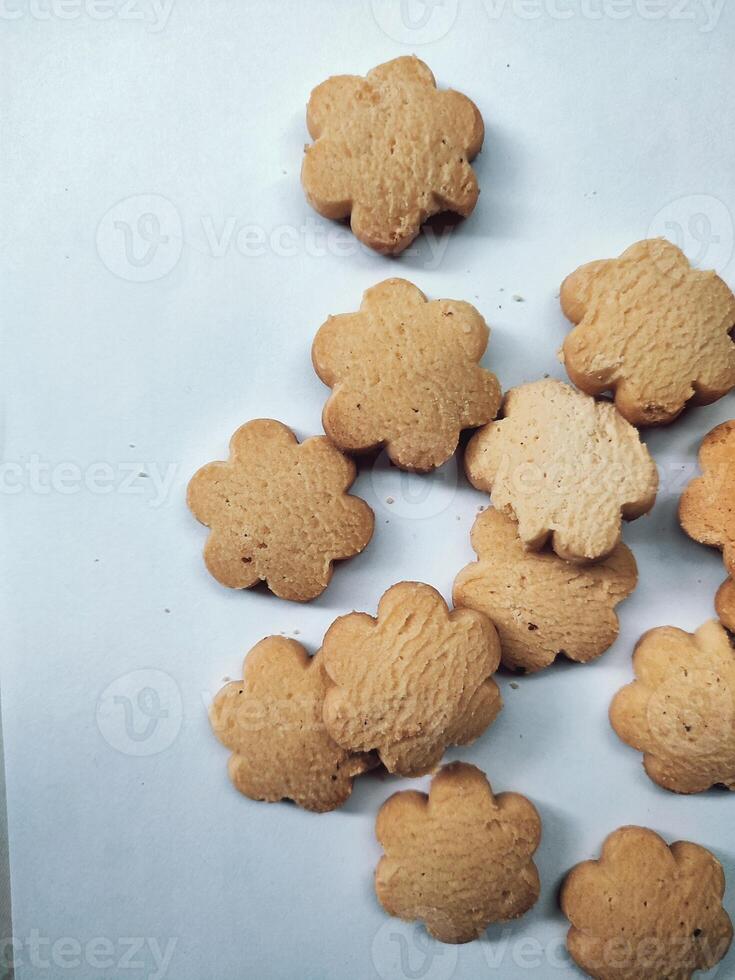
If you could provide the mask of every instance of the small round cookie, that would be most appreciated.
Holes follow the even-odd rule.
[[[196,518],[211,529],[203,554],[208,570],[220,583],[231,588],[246,589],[264,581],[277,597],[306,602],[321,594],[331,579],[334,561],[353,557],[364,549],[373,535],[374,513],[362,499],[347,493],[356,476],[355,464],[336,449],[326,437],[313,437],[300,444],[291,430],[278,421],[263,419],[249,422],[237,430],[230,441],[230,460],[206,464],[190,479],[186,502]]]
[[[500,662],[500,645],[495,627],[484,614],[470,610],[450,610],[438,591],[421,583],[403,582],[392,587],[381,597],[376,618],[356,612],[338,618],[325,634],[322,650],[325,669],[332,683],[325,697],[324,718],[330,737],[350,752],[376,751],[389,772],[405,776],[417,776],[433,770],[449,745],[466,745],[478,738],[494,720],[503,705],[500,692],[492,677]]]
[[[270,636],[252,648],[245,660],[242,679],[228,684],[215,697],[210,712],[210,720],[215,735],[232,753],[229,764],[230,779],[239,791],[252,799],[273,802],[288,798],[307,810],[325,812],[341,806],[351,794],[353,777],[366,771],[375,762],[365,755],[351,755],[334,743],[325,730],[322,717],[324,696],[329,684],[319,654],[312,658],[298,642],[283,637]]]
[[[478,365],[489,339],[489,330],[479,312],[468,303],[450,300],[429,301],[417,287],[404,279],[389,279],[365,291],[359,312],[330,317],[318,331],[312,349],[313,366],[320,379],[334,390],[323,410],[324,432],[344,452],[365,452],[384,445],[391,461],[402,469],[427,473],[445,462],[455,453],[461,430],[479,427],[496,417],[502,396],[496,376]]]
[[[583,862],[569,872],[560,891],[560,906],[571,925],[567,935],[567,947],[575,963],[590,977],[601,980],[689,980],[696,971],[708,971],[725,957],[732,941],[733,925],[722,904],[726,886],[723,868],[711,852],[697,844],[679,841],[669,846],[657,833],[642,827],[629,826],[616,830],[604,842],[600,859]]]
[[[731,574],[735,574],[735,420],[730,420],[717,426],[706,435],[699,450],[699,461],[702,475],[692,480],[686,488],[680,500],[679,517],[681,525],[685,532],[696,541],[722,550],[725,566]]]
[[[647,632],[638,643],[633,658],[636,680],[617,693],[610,707],[610,722],[623,741],[644,754],[644,767],[650,778],[665,789],[684,794],[698,793],[720,784],[735,792],[735,650],[725,629],[715,620],[710,620],[693,634],[671,627],[660,627]]]
[[[471,541],[479,560],[461,570],[454,582],[453,600],[456,607],[473,608],[489,616],[498,630],[503,665],[512,669],[532,673],[549,666],[560,654],[581,664],[595,659],[611,646],[620,631],[615,607],[633,591],[637,583],[637,566],[632,552],[621,541],[606,559],[592,565],[572,565],[550,551],[532,552],[523,547],[513,520],[493,508],[488,508],[477,517],[471,533]]]
[[[664,238],[637,242],[618,258],[584,265],[566,279],[561,288],[561,305],[566,316],[575,325],[563,344],[562,357],[571,380],[581,389],[593,395],[612,390],[620,413],[633,425],[657,425],[672,422],[689,402],[701,405],[714,402],[735,387],[735,345],[730,334],[735,326],[735,295],[717,274],[693,269],[683,252]]]
[[[720,586],[715,599],[715,609],[722,625],[730,632],[735,632],[735,580],[729,578]]]
[[[480,191],[470,162],[481,150],[485,129],[478,109],[467,97],[453,90],[439,91],[430,68],[414,56],[402,56],[372,69],[366,77],[347,75],[331,77],[312,91],[307,108],[307,127],[315,142],[306,148],[300,179],[309,202],[319,214],[331,219],[350,218],[352,230],[358,239],[378,252],[393,254],[403,251],[418,234],[423,221],[438,212],[450,211],[466,217],[473,211]]]
[[[516,793],[494,795],[485,774],[470,764],[454,763],[443,768],[432,780],[429,794],[413,791],[398,792],[388,799],[377,815],[376,835],[385,853],[376,870],[375,885],[379,902],[388,914],[409,921],[422,920],[432,936],[444,943],[465,943],[480,937],[489,924],[518,918],[530,909],[539,898],[540,886],[538,871],[532,859],[541,839],[541,819],[531,801]]]
[[[633,520],[648,512],[655,502],[658,485],[658,471],[636,429],[623,419],[612,404],[595,399],[553,378],[522,385],[506,393],[499,421],[491,422],[472,436],[467,449],[465,462],[468,478],[474,487],[491,493],[494,506],[517,521],[519,537],[530,550],[540,550],[550,538],[552,549],[562,558],[573,561],[596,561],[612,553],[621,537],[621,519]]]

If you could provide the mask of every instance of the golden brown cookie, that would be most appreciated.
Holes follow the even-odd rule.
[[[311,658],[298,642],[283,637],[271,636],[258,643],[246,657],[242,680],[230,682],[218,693],[211,707],[210,718],[215,735],[232,753],[229,764],[230,779],[239,791],[252,799],[272,802],[288,798],[308,810],[323,812],[340,807],[351,794],[353,777],[370,768],[371,760],[366,755],[351,755],[335,743],[326,732],[322,717],[324,697],[328,684],[320,655]]]
[[[621,538],[621,519],[634,520],[653,508],[658,485],[657,469],[637,431],[608,403],[599,401],[559,381],[548,379],[517,386],[506,394],[501,412],[502,418],[480,429],[469,442],[465,461],[468,478],[476,488],[492,493],[493,505],[517,521],[520,538],[530,550],[540,550],[551,537],[551,548],[563,559],[578,561],[598,560],[610,554]]]
[[[325,669],[333,684],[325,698],[324,717],[329,734],[336,742],[354,753],[376,750],[388,771],[409,777],[429,772],[438,764],[447,746],[468,744],[480,736],[494,720],[502,706],[500,692],[492,677],[500,662],[500,646],[494,626],[486,616],[472,610],[449,610],[442,596],[427,584],[404,582],[391,587],[380,600],[377,618],[356,612],[338,618],[327,631],[322,647]]]
[[[613,728],[622,740],[644,754],[644,767],[650,778],[665,789],[684,794],[698,793],[720,784],[735,792],[735,650],[727,633],[716,620],[711,620],[691,634],[672,627],[660,627],[645,634],[638,643],[633,658],[637,680],[618,692],[611,705],[610,718]]]
[[[372,537],[375,516],[364,500],[346,493],[356,477],[355,465],[324,437],[313,437],[299,444],[293,432],[280,422],[263,419],[249,422],[237,430],[230,441],[230,460],[210,463],[200,469],[189,482],[187,502],[195,517],[211,529],[203,554],[208,570],[220,583],[232,588],[249,588],[263,580],[278,597],[306,602],[322,593],[331,579],[333,561],[352,557],[363,550]]]
[[[560,654],[583,664],[597,657],[610,647],[618,635],[619,623],[614,609],[637,585],[637,566],[632,552],[621,542],[605,560],[592,565],[569,564],[549,550],[530,552],[522,544],[513,521],[497,510],[490,507],[477,517],[471,533],[471,541],[479,560],[465,567],[455,579],[453,596],[454,606],[475,609],[489,616],[499,632],[503,664],[512,669],[530,673],[548,667]]]
[[[541,820],[534,806],[523,796],[511,792],[494,796],[485,774],[470,764],[454,763],[443,768],[432,780],[429,795],[411,790],[397,793],[388,799],[377,814],[376,835],[385,852],[376,870],[375,883],[378,900],[388,914],[408,921],[423,920],[430,934],[444,943],[464,943],[479,938],[489,924],[520,917],[536,903],[540,889],[538,870],[531,859],[541,840]]]
[[[638,242],[616,259],[588,263],[569,276],[562,285],[561,302],[564,313],[575,326],[564,342],[562,354],[570,379],[583,390],[593,395],[612,390],[617,408],[626,419],[636,425],[664,424],[676,418],[688,402],[701,405],[716,401],[735,386],[735,345],[730,335],[735,325],[735,295],[715,273],[693,269],[682,251],[663,238]]]
[[[461,430],[482,425],[496,417],[502,395],[496,376],[478,365],[489,339],[489,330],[479,312],[468,303],[450,300],[429,301],[415,285],[403,279],[388,279],[366,291],[359,312],[330,317],[317,332],[311,353],[316,374],[334,390],[323,411],[324,432],[345,452],[364,452],[384,445],[392,462],[403,469],[427,472],[447,461],[456,449]]]
[[[722,865],[708,850],[696,844],[678,841],[669,847],[659,835],[646,828],[630,826],[616,830],[605,840],[600,859],[580,863],[567,875],[560,893],[561,909],[572,924],[567,936],[567,948],[579,967],[596,980],[690,980],[694,972],[708,970],[725,957],[733,937],[732,923],[722,904],[726,885]]]
[[[439,91],[430,68],[412,55],[394,59],[371,70],[366,77],[347,75],[331,77],[312,91],[307,108],[307,128],[315,142],[307,147],[300,176],[308,201],[322,216],[333,219],[351,217],[351,229],[358,239],[378,252],[396,254],[405,249],[418,234],[422,223],[437,212],[450,211],[466,217],[473,211],[480,191],[470,162],[481,150],[485,129],[478,109],[467,97],[453,90]]]
[[[715,606],[717,614],[723,626],[731,632],[735,632],[735,580],[728,578],[721,586],[718,591],[715,600]]]
[[[696,541],[722,550],[725,564],[730,574],[735,574],[735,420],[730,420],[717,426],[705,436],[699,451],[699,459],[702,475],[689,483],[680,500],[679,517],[681,525],[685,532]]]

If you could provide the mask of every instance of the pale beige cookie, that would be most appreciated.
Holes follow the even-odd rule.
[[[721,864],[708,850],[694,843],[678,841],[669,847],[659,835],[646,828],[630,826],[616,830],[605,840],[600,859],[580,863],[567,875],[559,895],[562,911],[572,924],[567,935],[567,947],[576,964],[594,980],[689,980],[696,971],[706,971],[725,958],[733,936],[732,923],[722,904],[726,882]]]
[[[503,418],[482,428],[470,439],[465,460],[468,479],[477,488],[491,493],[494,506],[517,521],[519,537],[530,550],[540,550],[550,538],[553,550],[565,560],[596,561],[610,554],[621,538],[621,519],[634,520],[649,511],[655,502],[658,484],[657,469],[637,431],[608,402],[600,402],[560,381],[548,379],[517,386],[506,394],[501,412]]]
[[[480,191],[470,162],[481,150],[485,129],[478,109],[467,97],[453,90],[439,90],[428,66],[414,56],[403,56],[372,69],[366,77],[347,75],[331,77],[313,90],[307,108],[307,127],[315,142],[306,149],[300,178],[310,204],[323,216],[333,219],[350,217],[353,234],[365,244],[382,253],[400,253],[418,235],[422,223],[437,212],[450,211],[466,217],[473,211]]]
[[[504,666],[530,673],[548,667],[560,654],[581,663],[594,659],[610,647],[618,635],[619,623],[615,608],[637,585],[637,566],[632,552],[621,542],[605,560],[592,565],[570,564],[550,551],[530,552],[521,544],[514,521],[490,507],[477,517],[470,537],[479,560],[465,567],[455,579],[453,597],[455,606],[473,608],[489,616],[498,630]]]
[[[613,728],[622,740],[644,754],[644,768],[652,780],[668,790],[685,794],[702,792],[718,784],[735,791],[735,650],[726,631],[715,619],[703,625],[693,635],[672,627],[656,628],[645,634],[637,645],[633,660],[637,680],[618,692],[611,705],[610,718]]]
[[[356,477],[355,465],[324,437],[313,437],[299,444],[293,432],[280,422],[263,419],[250,422],[237,429],[230,442],[230,460],[210,463],[200,469],[189,482],[187,502],[195,517],[211,529],[204,551],[205,562],[211,574],[226,587],[246,589],[264,580],[272,592],[282,598],[308,602],[323,592],[331,579],[333,561],[352,557],[363,550],[372,537],[375,516],[364,500],[346,493]]]
[[[380,600],[377,618],[356,612],[338,618],[327,631],[322,647],[325,669],[333,684],[325,698],[324,717],[329,734],[344,748],[357,753],[376,750],[388,771],[409,777],[429,772],[438,764],[447,746],[468,744],[480,736],[494,720],[502,706],[500,692],[492,677],[500,663],[500,646],[494,626],[486,616],[472,610],[449,610],[442,596],[427,584],[404,582],[391,587]]]
[[[321,812],[335,809],[344,803],[351,793],[353,777],[369,769],[372,761],[365,755],[351,755],[335,743],[326,732],[322,717],[324,697],[328,684],[320,655],[311,658],[300,644],[284,637],[271,636],[261,641],[246,656],[242,680],[230,682],[218,693],[211,707],[210,718],[215,735],[232,753],[229,764],[230,779],[239,791],[252,799],[272,802],[288,798],[306,809]]]
[[[585,264],[566,279],[561,288],[561,305],[566,316],[576,325],[564,342],[562,356],[571,381],[590,394],[614,391],[615,404],[623,416],[636,426],[669,423],[678,416],[688,402],[701,405],[718,400],[735,386],[735,344],[730,336],[735,324],[735,295],[715,273],[693,269],[682,251],[663,238],[638,242],[616,259]]]
[[[334,389],[324,408],[323,422],[326,433],[339,448],[347,452],[362,452],[385,445],[389,458],[402,469],[427,472],[447,461],[455,452],[461,430],[481,425],[496,417],[502,395],[496,376],[478,365],[489,339],[489,330],[479,312],[468,303],[450,300],[429,301],[415,285],[403,279],[388,279],[366,291],[359,312],[330,317],[318,331],[311,351],[314,368],[323,382]]]
[[[700,447],[699,458],[702,475],[689,483],[680,500],[679,517],[681,525],[685,532],[696,541],[722,550],[726,567],[731,574],[735,574],[735,420],[730,420],[719,425],[706,435]]]
[[[430,934],[444,943],[464,943],[479,938],[490,923],[518,918],[531,908],[540,896],[539,874],[532,858],[541,840],[540,816],[530,801],[517,793],[494,795],[485,774],[472,765],[456,762],[443,768],[432,780],[429,794],[413,791],[398,792],[387,800],[377,815],[376,835],[385,852],[376,870],[375,885],[378,899],[387,913],[408,921],[422,920]]]
[[[717,614],[723,626],[731,632],[735,632],[735,580],[728,578],[719,589],[715,599],[715,606]]]

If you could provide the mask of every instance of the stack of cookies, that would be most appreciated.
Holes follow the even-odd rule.
[[[323,408],[324,434],[300,442],[286,425],[266,418],[245,423],[231,438],[229,460],[206,464],[191,480],[187,498],[193,514],[210,529],[204,553],[208,570],[223,585],[244,590],[263,583],[280,598],[307,602],[327,589],[335,565],[366,549],[376,527],[369,504],[349,492],[357,471],[352,457],[384,449],[396,468],[428,474],[456,454],[463,431],[474,430],[463,455],[469,483],[491,496],[470,533],[477,560],[457,573],[452,609],[431,585],[402,581],[382,595],[375,615],[354,611],[335,619],[313,657],[296,641],[274,634],[248,653],[241,678],[219,692],[210,711],[214,733],[230,751],[229,778],[252,800],[292,800],[309,811],[332,811],[348,799],[354,778],[377,766],[406,778],[435,772],[448,746],[469,744],[487,731],[503,706],[493,675],[501,665],[523,674],[549,668],[559,656],[584,664],[604,654],[618,636],[617,607],[637,586],[635,556],[621,540],[621,524],[648,514],[656,500],[659,474],[637,427],[672,423],[687,405],[712,403],[735,387],[735,296],[716,274],[694,270],[680,249],[663,239],[636,243],[618,258],[585,264],[562,283],[561,307],[573,325],[560,354],[572,385],[546,377],[502,394],[496,375],[482,366],[490,331],[479,311],[463,300],[429,298],[404,278],[389,278],[367,290],[358,310],[330,317],[315,333],[312,366],[331,392]],[[379,253],[398,254],[417,236],[425,219],[442,210],[469,216],[480,194],[471,162],[483,145],[483,121],[475,104],[456,91],[439,91],[429,68],[416,58],[398,58],[362,76],[332,77],[312,92],[306,119],[314,142],[306,151],[301,179],[309,202],[326,218],[349,218],[355,236]],[[435,774],[428,795],[411,791],[393,795],[378,813],[376,831],[385,852],[376,872],[376,895],[388,914],[423,922],[436,939],[453,943],[474,940],[492,923],[520,916],[536,902],[541,886],[533,858],[541,837],[541,820],[531,801],[512,793],[495,794],[483,772],[456,762]],[[592,977],[686,977],[723,959],[733,934],[722,904],[725,880],[718,859],[695,843],[668,843],[646,828],[626,827],[607,838],[600,857],[571,871],[560,894],[571,956]],[[719,784],[735,791],[735,652],[728,630],[735,630],[735,584],[730,576],[716,597],[717,616],[692,635],[664,626],[647,633],[634,652],[635,680],[613,698],[609,717],[620,738],[643,754],[646,772],[658,785],[679,793],[701,792]],[[735,575],[735,427],[732,420],[705,437],[700,457],[703,475],[690,484],[681,501],[681,525],[695,540],[722,549],[729,575]]]

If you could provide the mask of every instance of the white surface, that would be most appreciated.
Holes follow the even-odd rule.
[[[449,595],[453,576],[472,556],[467,534],[483,496],[449,473],[407,484],[383,468],[362,470],[356,489],[377,509],[377,534],[363,556],[339,567],[325,596],[307,607],[222,588],[207,575],[199,555],[206,535],[184,508],[185,483],[199,464],[224,455],[231,431],[251,417],[273,416],[295,426],[300,435],[318,432],[325,391],[309,366],[310,339],[327,314],[354,310],[364,288],[392,274],[406,275],[429,294],[473,301],[494,327],[487,359],[506,387],[545,374],[564,376],[555,355],[567,328],[555,298],[561,278],[584,260],[613,255],[650,232],[684,230],[687,250],[735,284],[732,63],[735,11],[731,5],[708,31],[709,2],[665,3],[661,20],[643,0],[515,4],[448,1],[415,33],[370,2],[203,3],[176,0],[167,20],[145,0],[102,19],[92,4],[48,9],[8,0],[2,15],[5,194],[3,232],[7,326],[3,354],[6,633],[3,643],[3,701],[18,980],[41,977],[316,978],[566,977],[576,971],[558,958],[566,924],[556,907],[556,887],[571,864],[596,854],[606,833],[636,822],[713,848],[729,872],[728,910],[735,914],[734,798],[721,792],[679,799],[646,780],[638,754],[615,739],[605,716],[612,694],[631,678],[631,647],[645,629],[666,623],[692,629],[713,615],[712,598],[724,575],[720,555],[684,538],[674,511],[703,433],[735,413],[732,396],[647,437],[664,479],[654,515],[625,528],[642,573],[639,589],[621,609],[622,632],[614,648],[592,667],[558,666],[530,679],[499,678],[507,706],[495,726],[473,747],[449,753],[485,768],[496,788],[526,792],[543,814],[542,899],[527,917],[465,948],[440,947],[383,915],[372,892],[375,811],[402,782],[365,777],[344,810],[325,816],[247,801],[230,789],[225,753],[208,731],[205,705],[254,642],[269,632],[295,634],[313,650],[333,617],[355,607],[373,612],[382,591],[398,579],[424,579]],[[332,73],[357,72],[414,49],[440,79],[476,99],[487,123],[486,149],[476,163],[483,194],[473,217],[454,230],[438,263],[424,240],[397,262],[369,254],[308,209],[298,183],[309,89]],[[125,701],[147,686],[168,714],[146,729],[150,719],[131,701],[134,729],[124,728]],[[169,241],[148,257],[136,220],[153,211]],[[139,266],[127,262],[117,220],[131,225]],[[154,949],[176,942],[167,967],[157,971]],[[407,937],[407,970],[400,967],[401,934]],[[154,479],[166,474],[171,485],[159,496]],[[718,975],[735,975],[733,951]],[[238,249],[233,229],[252,226]]]

